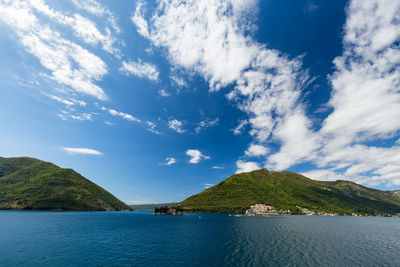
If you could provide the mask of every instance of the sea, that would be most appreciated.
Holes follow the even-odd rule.
[[[18,211],[0,211],[0,266],[400,266],[400,218],[362,217],[339,216],[335,217],[313,216],[261,217],[238,217],[220,214],[187,213],[182,216],[154,215],[150,212],[143,211],[127,212],[52,212]]]

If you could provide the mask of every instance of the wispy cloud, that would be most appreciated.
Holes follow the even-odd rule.
[[[71,23],[75,23],[75,18],[66,17],[60,13],[51,9],[42,1],[17,1],[5,2],[0,3],[0,20],[16,32],[20,42],[27,51],[37,57],[43,67],[50,72],[49,78],[61,84],[69,87],[75,90],[76,92],[90,95],[102,100],[107,98],[105,93],[95,82],[101,80],[104,75],[108,73],[106,64],[97,56],[93,54],[79,45],[63,37],[62,33],[53,29],[47,24],[40,22],[40,17],[35,15],[33,11],[38,12],[59,23],[64,22],[73,27]],[[68,21],[72,18],[72,22]]]
[[[211,168],[216,169],[225,169],[225,167],[221,166],[214,166]]]
[[[159,73],[155,65],[153,65],[149,63],[144,63],[140,61],[138,62],[133,62],[131,61],[127,62],[123,61],[120,70],[121,71],[128,75],[134,75],[141,78],[146,78],[155,81],[159,80],[158,79]]]
[[[242,16],[251,13],[256,2],[224,1],[211,0],[206,2],[196,1],[183,2],[173,1],[164,1],[146,24],[141,24],[147,34],[141,34],[157,46],[167,48],[168,57],[174,65],[198,73],[209,82],[211,91],[219,90],[223,86],[234,84],[234,89],[226,95],[231,101],[235,101],[240,109],[247,114],[248,119],[241,121],[233,133],[240,134],[243,130],[245,125],[249,125],[249,133],[253,138],[252,144],[246,152],[247,156],[266,156],[266,167],[279,170],[304,162],[311,162],[328,173],[343,175],[348,179],[366,184],[379,182],[389,184],[396,184],[400,176],[399,165],[400,145],[393,143],[392,147],[380,146],[380,142],[394,137],[400,131],[400,95],[398,90],[400,82],[400,50],[398,43],[400,36],[400,29],[397,17],[400,12],[400,2],[388,0],[353,0],[349,3],[343,37],[343,55],[333,60],[336,70],[329,78],[333,88],[329,106],[333,110],[323,122],[321,127],[315,127],[313,120],[307,116],[307,109],[302,100],[302,91],[312,80],[302,66],[302,56],[291,58],[280,52],[258,43],[245,33]],[[238,173],[260,168],[257,162],[237,160]],[[278,151],[269,152],[266,148],[272,143],[278,147]],[[318,7],[310,2],[308,10],[314,10]],[[142,16],[139,10],[135,15]]]
[[[147,130],[155,134],[160,134],[160,133],[158,130],[157,132],[156,125],[155,123],[150,121],[146,121],[146,125],[148,126]]]
[[[173,82],[180,87],[188,87],[188,85],[186,81],[182,78],[177,76],[178,75],[171,75],[170,77]]]
[[[83,114],[75,115],[71,115],[71,118],[76,120],[83,121],[91,121],[92,119],[92,114],[88,113],[81,113]]]
[[[175,119],[168,121],[169,128],[179,133],[183,133],[187,131],[183,129],[183,122]]]
[[[109,113],[113,116],[118,116],[127,120],[137,122],[141,122],[141,120],[137,119],[138,118],[132,116],[132,115],[125,113],[112,109],[108,109],[104,107],[100,108],[103,110],[108,110]]]
[[[170,95],[165,89],[161,89],[157,92],[162,96],[165,97],[169,97]]]
[[[241,122],[239,126],[233,131],[238,135],[246,124],[250,125],[250,133],[260,144],[270,139],[274,130],[284,124],[288,119],[302,117],[306,123],[303,128],[310,124],[305,116],[304,107],[298,106],[301,90],[308,80],[308,74],[301,67],[301,57],[290,59],[279,51],[270,49],[245,35],[242,17],[254,11],[256,1],[243,2],[233,1],[216,1],[198,2],[200,1],[183,2],[168,1],[163,3],[147,24],[147,35],[142,35],[152,41],[154,45],[166,48],[173,64],[190,70],[194,70],[208,80],[212,92],[226,85],[235,84],[234,89],[227,95],[228,99],[237,102],[240,109],[247,113],[250,118]],[[137,12],[137,17],[142,13]]]
[[[131,17],[132,23],[134,23],[136,26],[137,30],[139,34],[145,37],[149,37],[148,25],[147,21],[143,18],[143,11],[142,13],[143,7],[143,2],[138,2],[135,11],[134,15]]]
[[[117,24],[117,20],[115,16],[108,8],[93,0],[73,0],[73,3],[79,8],[99,17],[106,17],[107,20],[115,32],[119,34],[121,31],[118,25]]]
[[[61,149],[65,151],[69,154],[79,154],[96,155],[103,155],[103,153],[93,149],[87,148],[78,148],[64,147],[60,147]]]
[[[219,121],[219,118],[217,118],[213,120],[207,119],[198,123],[198,125],[195,129],[196,134],[197,133],[200,133],[202,129],[209,128],[207,127],[212,127],[218,125]]]
[[[235,135],[237,135],[241,134],[245,127],[248,123],[248,121],[246,120],[241,120],[238,125],[238,126],[233,129],[232,130]]]
[[[43,94],[47,96],[51,99],[60,103],[64,104],[68,107],[76,105],[82,106],[86,106],[86,102],[79,100],[77,100],[73,98],[68,98],[68,99],[57,96],[44,93]]]
[[[199,150],[194,149],[190,149],[186,151],[186,154],[190,157],[191,157],[189,161],[190,163],[195,164],[199,163],[201,160],[206,159],[210,159],[210,157],[202,154]]]

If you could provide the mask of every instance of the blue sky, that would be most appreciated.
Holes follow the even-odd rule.
[[[72,168],[128,203],[149,203],[179,201],[221,181],[232,174],[264,167],[276,171],[291,170],[319,180],[347,179],[372,187],[392,190],[400,188],[400,27],[399,23],[400,1],[387,0],[313,1],[255,1],[226,0],[194,1],[40,1],[0,1],[0,75],[1,79],[0,116],[0,156],[30,156],[53,162],[62,167]]]

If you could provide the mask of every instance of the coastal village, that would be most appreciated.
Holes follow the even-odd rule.
[[[278,209],[270,205],[260,204],[255,204],[250,206],[250,208],[246,210],[244,216],[260,216],[279,215],[292,214],[292,210],[286,210]],[[338,216],[340,215],[336,213],[320,212],[314,212],[302,207],[298,206],[296,206],[298,209],[302,211],[303,215],[307,215],[310,216],[314,215],[321,216]],[[363,214],[359,214],[354,212],[350,215],[353,216],[370,216],[372,215]],[[392,217],[400,217],[400,213],[396,213],[398,214],[388,214],[385,216]],[[378,214],[374,216],[380,217],[383,217],[383,215]]]
[[[254,204],[253,206],[252,204],[248,210],[247,209],[244,215],[247,216],[262,216],[275,215],[292,214],[292,210],[287,210],[277,209],[274,207],[270,205],[260,204]],[[337,216],[339,215],[335,213],[317,212],[309,211],[308,209],[300,207],[301,206],[295,206],[303,212],[303,214],[307,215],[332,216]]]

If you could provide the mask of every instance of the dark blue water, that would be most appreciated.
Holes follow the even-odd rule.
[[[30,212],[0,211],[0,266],[192,266],[400,266],[400,218],[345,217],[293,216],[282,218],[231,217],[220,214],[190,214],[183,216],[155,216],[148,212]]]

